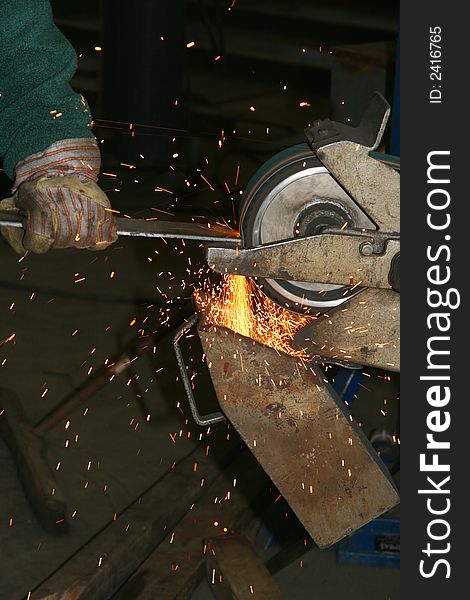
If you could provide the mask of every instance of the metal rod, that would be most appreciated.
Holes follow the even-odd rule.
[[[124,218],[117,218],[118,236],[194,240],[202,242],[210,242],[212,246],[235,247],[239,245],[241,241],[239,233],[233,229],[216,224],[206,224],[191,222],[167,221]],[[23,218],[16,212],[0,211],[0,227],[6,227],[23,228]]]

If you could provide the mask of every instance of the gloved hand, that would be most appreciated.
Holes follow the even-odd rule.
[[[116,222],[108,198],[96,183],[100,165],[100,154],[95,140],[90,138],[64,140],[55,143],[42,152],[29,157],[19,163],[15,169],[14,195],[0,203],[0,210],[19,210],[24,217],[24,229],[5,227],[1,228],[1,232],[16,252],[23,255],[28,251],[41,254],[52,248],[63,248],[74,247],[95,250],[104,249],[117,239]]]

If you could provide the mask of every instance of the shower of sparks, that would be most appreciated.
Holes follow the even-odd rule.
[[[206,285],[195,292],[195,300],[203,313],[206,324],[225,327],[281,352],[291,355],[303,360],[308,360],[313,357],[306,349],[297,350],[292,347],[292,342],[297,331],[311,322],[314,318],[296,314],[284,309],[266,297],[250,279],[239,275],[226,275],[220,284],[215,286]]]

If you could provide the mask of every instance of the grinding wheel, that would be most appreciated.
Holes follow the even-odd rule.
[[[249,248],[278,241],[319,234],[326,228],[352,227],[357,228],[376,229],[375,225],[333,178],[306,143],[291,147],[279,153],[263,165],[249,181],[245,190],[241,207],[241,233],[244,247]],[[328,284],[286,281],[267,279],[257,279],[256,283],[270,299],[289,310],[303,314],[322,312],[340,305],[362,289]]]

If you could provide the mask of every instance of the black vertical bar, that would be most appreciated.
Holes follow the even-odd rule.
[[[467,181],[469,170],[467,146],[468,101],[466,95],[468,64],[468,20],[464,15],[465,5],[454,0],[408,1],[401,3],[401,198],[403,246],[402,287],[402,402],[401,423],[402,445],[401,487],[402,507],[402,598],[447,599],[470,597],[467,582],[468,495],[467,469],[470,437],[468,431],[469,399],[467,380],[468,291],[470,202]]]

